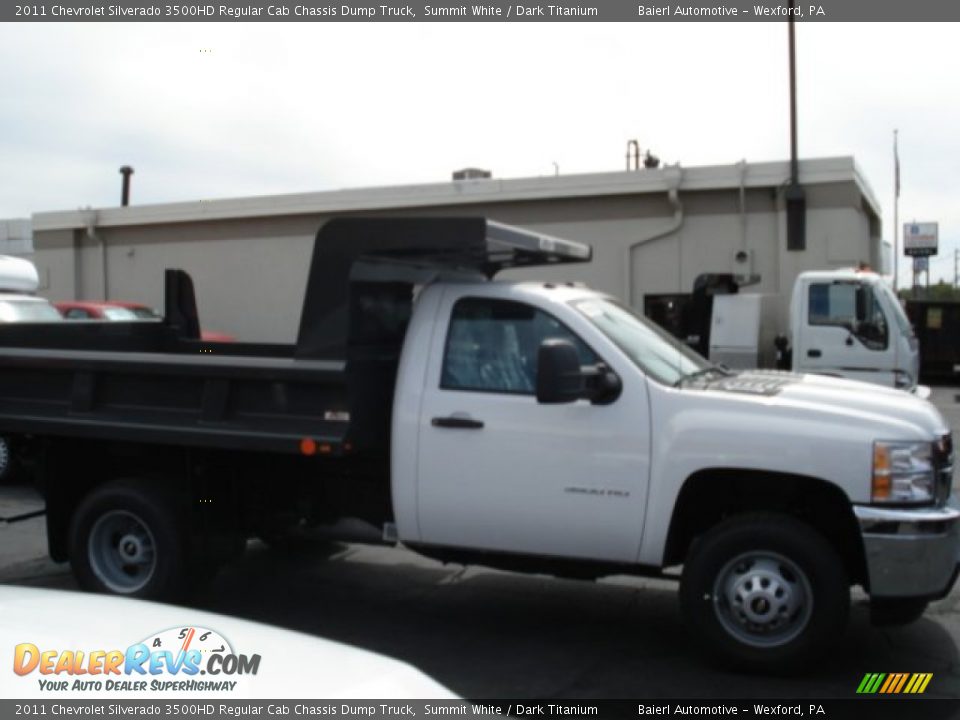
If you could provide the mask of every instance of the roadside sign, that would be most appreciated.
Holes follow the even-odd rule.
[[[913,269],[914,273],[927,272],[929,269],[929,258],[926,256],[915,256],[913,259]]]
[[[903,227],[903,240],[904,254],[908,256],[921,257],[936,255],[938,244],[938,222],[926,222],[924,223],[905,223]]]

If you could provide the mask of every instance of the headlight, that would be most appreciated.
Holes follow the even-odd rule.
[[[874,445],[872,483],[872,501],[882,503],[922,503],[933,502],[935,495],[935,473],[932,444],[927,442],[896,442],[876,441]]]

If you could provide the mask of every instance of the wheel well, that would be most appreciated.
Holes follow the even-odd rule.
[[[47,535],[49,552],[52,559],[59,562],[68,560],[68,530],[73,513],[81,501],[97,487],[107,482],[123,478],[138,478],[180,488],[186,487],[187,476],[184,450],[166,447],[59,438],[46,440],[39,456],[38,476],[39,486],[45,498],[47,513]]]
[[[777,512],[792,516],[808,524],[822,534],[840,554],[851,580],[860,584],[866,580],[866,566],[862,541],[849,499],[837,486],[816,478],[799,475],[731,469],[711,469],[695,473],[686,480],[674,508],[664,556],[664,566],[683,564],[690,547],[697,537],[721,521],[734,515],[757,512]]]
[[[43,438],[36,478],[46,502],[48,549],[55,562],[68,560],[68,530],[76,508],[90,492],[104,483],[121,479],[141,481],[163,487],[183,505],[183,510],[190,515],[190,527],[197,534],[196,542],[224,544],[217,538],[251,535],[276,516],[303,515],[310,513],[329,486],[318,478],[317,466],[304,463],[298,455],[290,457],[142,443],[62,438]]]

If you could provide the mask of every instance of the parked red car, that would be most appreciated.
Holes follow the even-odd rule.
[[[65,320],[81,320],[90,319],[114,321],[159,320],[163,317],[149,306],[140,303],[119,301],[66,301],[53,303]],[[235,342],[235,337],[224,333],[202,330],[201,339],[207,342]]]

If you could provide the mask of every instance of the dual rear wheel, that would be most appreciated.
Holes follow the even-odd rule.
[[[190,550],[190,535],[185,513],[173,496],[154,483],[135,480],[121,480],[104,484],[91,492],[76,509],[69,527],[69,557],[75,575],[83,589],[126,596],[165,600],[177,600],[189,591],[198,566],[196,553]]]

